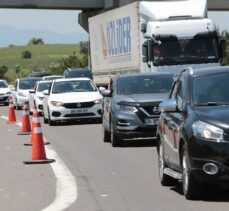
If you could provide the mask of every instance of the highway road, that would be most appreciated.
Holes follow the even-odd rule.
[[[20,211],[36,210],[55,211],[61,210],[74,211],[176,211],[180,210],[193,211],[200,210],[202,211],[229,210],[229,190],[216,190],[211,191],[207,190],[208,194],[205,194],[201,200],[191,201],[186,200],[182,194],[181,186],[173,187],[162,187],[159,182],[158,176],[157,159],[156,149],[153,141],[126,141],[122,147],[118,148],[112,148],[110,144],[102,142],[101,124],[87,123],[80,123],[54,126],[42,125],[43,135],[51,144],[46,146],[46,151],[47,157],[56,159],[55,163],[49,164],[24,165],[22,161],[31,160],[31,148],[22,144],[29,141],[29,137],[16,135],[20,128],[18,125],[7,124],[5,118],[7,115],[7,107],[0,106],[0,192],[0,210],[7,211],[11,211],[15,210]],[[22,111],[17,111],[17,119],[20,120]]]

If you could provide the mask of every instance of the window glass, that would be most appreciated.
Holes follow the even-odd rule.
[[[195,105],[206,105],[210,103],[223,104],[229,104],[229,82],[228,84],[229,78],[229,73],[216,73],[218,74],[213,74],[198,76],[193,79],[193,86],[192,99]]]
[[[89,80],[77,80],[73,81],[62,81],[54,82],[53,86],[52,93],[59,93],[76,92],[92,92],[97,91],[97,89],[93,82]]]
[[[123,77],[118,79],[117,84],[117,94],[122,95],[142,94],[159,93],[166,93],[170,91],[173,81],[173,77],[169,75],[140,75],[142,76],[137,76]]]

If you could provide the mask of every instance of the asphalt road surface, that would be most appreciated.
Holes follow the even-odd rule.
[[[176,211],[181,210],[192,211],[217,211],[229,211],[229,190],[208,189],[201,200],[191,201],[186,200],[182,194],[181,186],[173,187],[162,187],[159,182],[158,176],[157,159],[156,149],[152,140],[148,141],[139,140],[133,141],[125,141],[123,147],[113,149],[109,143],[103,143],[102,139],[101,124],[89,123],[79,123],[54,126],[42,125],[43,135],[51,144],[46,146],[46,153],[48,158],[55,156],[56,162],[52,164],[24,165],[22,161],[31,159],[31,147],[27,147],[22,144],[29,141],[29,136],[20,136],[16,134],[21,128],[17,125],[7,124],[4,118],[7,114],[8,107],[0,106],[0,114],[1,112],[0,124],[0,210],[7,211],[11,211],[16,210],[20,211],[37,210],[56,211],[60,210],[77,211]],[[22,111],[17,111],[17,119],[20,120]]]

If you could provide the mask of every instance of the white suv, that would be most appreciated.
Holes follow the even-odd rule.
[[[8,105],[9,103],[9,97],[11,93],[11,92],[6,81],[4,80],[0,80],[0,104]]]
[[[30,91],[34,90],[35,84],[37,81],[41,80],[41,78],[37,78],[33,77],[35,78],[25,78],[17,79],[15,82],[15,88],[16,89],[12,90],[12,97],[14,106],[18,111],[21,107],[22,108],[24,101],[28,101],[29,99],[29,91]]]
[[[70,79],[58,79],[54,80],[52,84],[51,89],[43,92],[45,96],[43,102],[44,122],[52,125],[56,123],[54,122],[61,121],[65,121],[75,119],[96,119],[101,121],[102,96],[95,85],[91,79],[87,78],[72,78]]]

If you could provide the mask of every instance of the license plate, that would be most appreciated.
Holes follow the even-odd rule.
[[[71,110],[71,114],[85,113],[89,112],[88,111],[88,109],[74,109],[76,110]]]
[[[158,119],[148,118],[149,119],[145,119],[145,125],[152,125],[150,126],[154,125],[157,125],[158,123]]]

